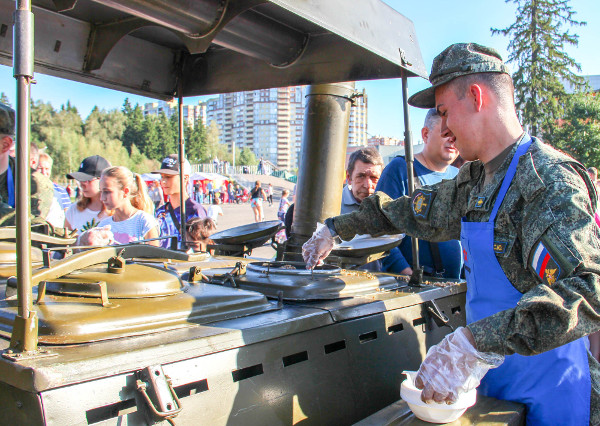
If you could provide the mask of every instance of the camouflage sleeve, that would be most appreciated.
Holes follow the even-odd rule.
[[[378,192],[362,201],[358,211],[333,218],[333,222],[335,229],[342,239],[348,240],[357,234],[370,234],[374,236],[396,233],[405,233],[411,236],[435,242],[451,240],[460,238],[461,219],[465,213],[469,194],[480,174],[473,172],[471,164],[467,163],[460,171],[457,177],[451,180],[445,180],[434,185],[421,187],[413,193],[412,197],[406,196],[393,200],[382,192]]]
[[[503,311],[469,325],[475,339],[478,351],[506,354],[518,353],[524,355],[533,355],[555,348],[597,331],[600,327],[600,231],[593,218],[596,199],[595,191],[586,184],[585,170],[578,171],[571,166],[559,165],[558,179],[546,184],[545,190],[524,206],[523,219],[519,231],[522,244],[522,281],[532,280],[531,287],[523,295],[515,308]]]
[[[54,196],[54,188],[52,182],[45,176],[37,172],[32,172],[31,177],[31,214],[34,216],[39,216],[45,219],[48,215]]]

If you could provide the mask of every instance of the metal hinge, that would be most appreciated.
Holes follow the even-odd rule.
[[[165,375],[161,365],[145,367],[144,369],[136,372],[137,379],[136,382],[137,389],[142,395],[153,415],[174,424],[172,419],[178,415],[182,409],[181,404],[172,385],[171,379]]]

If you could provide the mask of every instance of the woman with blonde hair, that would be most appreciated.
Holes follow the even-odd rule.
[[[81,238],[82,243],[94,240],[93,236],[95,232],[108,230],[112,231],[114,242],[123,244],[146,239],[158,238],[159,234],[157,222],[153,215],[154,205],[147,193],[146,186],[140,175],[133,173],[125,167],[121,166],[106,168],[102,173],[100,180],[101,199],[105,206],[113,211],[113,215],[100,221],[98,228],[88,232],[92,234]],[[149,242],[153,245],[159,245],[159,240]]]
[[[100,191],[99,182],[102,171],[106,168],[110,167],[110,163],[101,156],[95,155],[84,159],[81,164],[78,171],[70,173],[65,176],[69,179],[75,179],[78,183],[81,193],[81,198],[67,209],[65,213],[65,227],[70,230],[78,230],[80,233],[97,225],[99,221],[111,215],[111,213],[102,202],[100,199]]]

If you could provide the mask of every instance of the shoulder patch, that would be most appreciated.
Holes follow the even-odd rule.
[[[494,240],[493,247],[494,252],[497,254],[501,254],[505,253],[508,245],[508,242],[506,241],[502,241]]]
[[[541,240],[536,247],[530,262],[530,266],[535,273],[540,279],[544,283],[550,286],[561,276],[561,270],[560,266],[552,256],[552,255]]]
[[[555,233],[550,230],[533,246],[528,264],[530,269],[540,281],[550,286],[557,280],[569,276],[573,270],[582,262],[570,253],[565,253],[564,250],[568,250],[557,237]]]
[[[431,206],[433,199],[435,194],[429,191],[423,190],[416,190],[413,196],[412,203],[412,209],[414,217],[419,217],[427,219]]]

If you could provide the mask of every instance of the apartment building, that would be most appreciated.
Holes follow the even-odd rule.
[[[292,169],[298,166],[301,149],[306,89],[305,85],[222,94],[195,105],[184,105],[184,119],[191,127],[202,121],[205,126],[214,120],[219,130],[219,141],[227,146],[231,152],[234,147],[237,152],[244,148],[252,149],[257,158],[265,158],[283,169]],[[355,105],[351,110],[348,145],[353,146],[367,146],[367,96],[364,90],[360,96],[356,98]],[[177,101],[168,102],[160,101],[144,105],[144,114],[158,115],[162,112],[169,117],[177,111]]]
[[[202,123],[205,127],[207,123],[206,118],[206,103],[200,102],[195,105],[183,105],[183,111],[184,123],[191,127],[195,127],[198,123]],[[171,101],[160,101],[144,104],[143,111],[144,116],[153,115],[157,116],[163,113],[170,119],[178,110],[178,103],[175,99]]]

